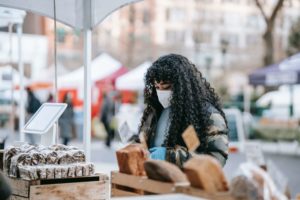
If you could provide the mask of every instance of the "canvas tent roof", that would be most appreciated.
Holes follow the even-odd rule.
[[[91,78],[93,83],[106,77],[112,74],[118,70],[123,66],[120,62],[113,58],[109,55],[105,53],[104,53],[92,60],[91,69],[92,73],[91,74]],[[74,88],[79,87],[84,84],[83,83],[83,75],[84,67],[80,67],[80,68],[68,74],[59,77],[58,80],[58,87],[61,88]]]
[[[56,20],[75,28],[84,29],[91,29],[98,24],[111,13],[120,7],[124,6],[130,3],[140,1],[138,0],[113,0],[109,1],[99,0],[25,0],[0,0],[0,6],[2,6],[20,9],[36,13],[47,17],[54,18],[54,1],[56,5]]]
[[[249,83],[252,85],[257,85],[276,86],[286,84],[295,84],[300,83],[300,53],[298,53],[281,62],[277,64],[270,65],[266,67],[259,69],[255,71],[249,75]]]
[[[144,82],[144,77],[146,73],[148,68],[151,66],[151,62],[147,61],[145,62],[134,69],[116,79],[116,89],[121,90],[125,90],[142,91],[144,88],[145,87]]]

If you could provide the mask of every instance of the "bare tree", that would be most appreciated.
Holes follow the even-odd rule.
[[[300,17],[292,26],[290,30],[288,41],[288,46],[287,53],[289,56],[297,53],[300,52]]]
[[[263,35],[263,38],[265,46],[265,51],[264,64],[267,65],[272,64],[274,60],[274,51],[273,36],[273,32],[276,18],[279,12],[283,6],[284,0],[278,0],[273,10],[272,11],[270,16],[268,16],[263,8],[263,5],[260,0],[255,0],[256,5],[260,11],[266,23],[266,29]]]

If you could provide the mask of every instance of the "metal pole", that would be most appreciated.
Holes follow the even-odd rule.
[[[290,98],[289,114],[291,118],[293,117],[294,113],[294,101],[293,97],[294,99],[294,94],[293,85],[288,86],[290,87],[290,96],[291,100]]]
[[[10,120],[11,130],[14,134],[14,128],[15,120],[14,122],[15,117],[15,113],[14,90],[14,70],[12,65],[13,57],[12,48],[13,42],[12,40],[13,24],[11,23],[8,24],[9,40],[9,64],[11,68],[11,86],[10,90],[11,90],[11,109]]]
[[[83,132],[84,148],[86,156],[86,160],[89,162],[91,159],[91,46],[92,42],[91,39],[92,33],[91,29],[86,29],[83,34],[84,46],[84,124],[83,128],[84,128]]]
[[[25,140],[25,132],[24,134],[23,129],[25,122],[25,111],[24,92],[24,67],[22,53],[22,25],[24,24],[17,24],[18,43],[19,48],[18,49],[18,58],[19,56],[18,62],[18,66],[20,79],[19,88],[20,95],[19,104],[19,122],[20,138],[21,142],[24,142]]]
[[[58,102],[58,83],[57,79],[58,75],[57,71],[57,38],[56,34],[57,32],[56,15],[56,0],[53,0],[53,5],[54,23],[54,77],[54,100],[57,104]],[[54,126],[53,127],[53,135],[52,140],[53,138],[52,144],[57,144],[59,141],[59,129],[58,122],[55,122]]]

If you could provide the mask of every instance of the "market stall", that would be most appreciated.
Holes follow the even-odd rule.
[[[139,0],[115,0],[108,3],[106,1],[90,0],[85,0],[69,1],[65,0],[61,1],[51,0],[44,1],[34,0],[30,0],[25,2],[21,0],[12,1],[8,0],[4,0],[0,2],[0,6],[8,7],[25,10],[46,16],[68,25],[72,27],[81,29],[84,34],[84,101],[84,141],[85,151],[87,155],[87,160],[90,160],[91,126],[91,62],[92,28],[96,26],[111,13],[121,7]]]
[[[84,176],[83,171],[86,166],[82,166],[75,160],[71,158],[75,156],[70,155],[70,151],[64,147],[55,148],[58,146],[44,147],[36,147],[32,148],[25,145],[19,148],[16,146],[11,149],[5,149],[4,156],[11,155],[7,152],[11,151],[15,153],[10,157],[14,160],[10,163],[8,158],[4,158],[5,164],[9,164],[9,168],[12,168],[14,173],[6,172],[7,176],[15,178],[17,182],[13,188],[14,199],[40,199],[46,198],[50,195],[54,195],[58,198],[68,197],[72,196],[79,199],[85,198],[92,199],[107,199],[108,188],[102,186],[104,182],[98,183],[102,181],[100,175],[95,178],[91,177],[94,173],[87,174],[87,169]],[[83,31],[84,39],[84,60],[83,78],[84,82],[84,148],[85,152],[84,157],[83,164],[90,161],[91,153],[90,145],[91,141],[91,92],[92,86],[91,61],[92,29],[111,13],[119,8],[138,0],[115,0],[110,2],[95,0],[81,0],[71,1],[65,0],[61,1],[51,0],[44,1],[34,0],[25,1],[19,0],[14,1],[6,0],[0,1],[0,6],[15,8],[25,10],[46,16],[54,19],[54,28],[57,20],[72,27],[77,28]],[[51,157],[59,153],[55,151],[66,151],[65,155],[61,155],[57,161],[52,162],[51,159],[39,159],[47,154]],[[55,49],[55,89],[56,101],[58,92],[57,82],[56,47]],[[39,160],[35,160],[36,166],[34,169],[27,167],[32,165],[33,156],[31,150],[35,152]],[[59,160],[63,159],[67,157],[65,161],[68,166],[63,169],[53,165],[60,164]],[[81,175],[96,181],[96,189],[86,180],[81,179]],[[61,176],[63,171],[72,171],[72,164],[75,164],[75,173],[68,174],[64,173],[65,177]],[[79,177],[78,184],[72,179],[73,175]],[[44,191],[49,191],[49,188],[55,189],[50,194]],[[48,166],[42,169],[38,166],[46,164]],[[49,185],[48,188],[44,188],[43,184]],[[28,187],[19,187],[21,184]],[[20,158],[22,154],[25,160]],[[25,178],[30,180],[24,182]],[[79,166],[78,174],[76,171]],[[89,193],[82,192],[86,190]],[[20,190],[23,194],[21,196]],[[84,197],[79,195],[85,195]]]

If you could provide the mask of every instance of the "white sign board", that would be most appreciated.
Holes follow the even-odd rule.
[[[27,133],[38,134],[44,134],[48,132],[49,130],[59,118],[66,108],[68,104],[62,103],[44,103],[26,124],[23,130],[23,132]]]
[[[265,165],[265,161],[260,144],[259,142],[249,142],[245,143],[245,150],[246,158],[248,162],[251,162],[259,166],[261,166]]]
[[[129,140],[136,134],[132,131],[131,131],[129,126],[126,120],[119,128],[119,133],[122,143],[124,143],[125,144],[129,142]]]

